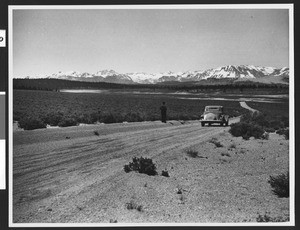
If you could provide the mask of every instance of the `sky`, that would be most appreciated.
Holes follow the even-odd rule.
[[[287,9],[51,9],[13,9],[13,77],[37,76],[62,72],[75,71],[93,73],[106,69],[112,69],[120,73],[144,72],[148,73],[189,71],[202,70],[228,65],[250,65],[281,68],[289,66],[289,18]]]

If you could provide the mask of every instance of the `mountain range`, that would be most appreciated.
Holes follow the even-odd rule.
[[[61,79],[77,81],[92,82],[103,82],[125,84],[152,84],[172,82],[198,82],[203,80],[214,79],[230,80],[231,82],[240,81],[251,81],[265,83],[279,83],[288,84],[289,80],[289,68],[285,67],[284,68],[262,67],[247,65],[241,65],[237,66],[233,65],[228,65],[217,68],[200,71],[173,72],[157,73],[156,74],[150,73],[118,73],[113,70],[104,70],[93,73],[86,73],[88,72],[81,73],[76,71],[64,72],[59,72],[54,74],[43,76],[37,76],[33,78]],[[31,76],[26,78],[32,78]]]

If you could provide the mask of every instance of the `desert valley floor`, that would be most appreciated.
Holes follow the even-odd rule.
[[[248,140],[231,136],[228,131],[230,127],[201,127],[200,121],[169,121],[165,124],[158,121],[154,122],[143,122],[100,125],[90,125],[73,127],[27,131],[14,131],[13,136],[13,223],[98,223],[102,224],[139,223],[209,223],[256,222],[257,216],[266,214],[272,217],[281,217],[285,218],[289,216],[289,198],[279,198],[274,194],[268,182],[269,176],[286,172],[289,167],[289,141],[274,133],[270,133],[269,140],[252,139]],[[123,167],[135,157],[150,157],[157,166],[158,175],[150,176],[133,172],[125,173]],[[198,157],[192,158],[185,153],[189,148],[198,152]],[[162,170],[168,170],[169,178],[161,175]],[[222,145],[218,147],[212,142],[212,138]],[[139,209],[129,209],[128,204]],[[230,121],[236,122],[238,117]]]

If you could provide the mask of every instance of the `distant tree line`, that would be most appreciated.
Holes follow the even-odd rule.
[[[225,92],[229,90],[238,90],[242,93],[244,89],[279,89],[288,90],[289,86],[285,84],[267,84],[255,82],[224,82],[216,80],[212,82],[211,81],[203,82],[166,82],[158,84],[121,84],[102,82],[87,82],[75,81],[56,79],[13,79],[13,89],[32,90],[57,91],[64,89],[122,89],[126,90],[133,89],[164,90],[179,90],[183,91],[196,92],[210,90],[219,90]]]

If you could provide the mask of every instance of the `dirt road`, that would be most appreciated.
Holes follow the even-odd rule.
[[[282,215],[288,213],[288,199],[278,199],[272,193],[266,180],[270,174],[285,171],[288,167],[288,141],[275,134],[269,141],[250,140],[246,143],[240,139],[231,137],[228,131],[229,127],[202,127],[199,121],[182,122],[170,121],[166,124],[159,122],[149,122],[103,125],[94,125],[64,128],[14,132],[13,157],[13,223],[107,223],[111,222],[126,223],[138,223],[161,222],[176,223],[231,222],[254,221],[258,212],[271,211],[273,215]],[[152,158],[157,167],[158,176],[150,176],[133,172],[125,173],[123,169],[135,156]],[[190,148],[198,151],[199,158],[190,158],[184,151]],[[214,137],[222,142],[222,147],[218,148],[208,140]],[[129,210],[128,203],[140,206],[141,210]],[[161,176],[161,170],[168,170],[170,177]],[[274,149],[280,152],[274,153]],[[264,161],[260,160],[263,155]]]
[[[243,108],[247,109],[253,113],[256,112],[258,112],[258,110],[256,110],[250,107],[245,103],[247,102],[241,101],[240,104]]]

